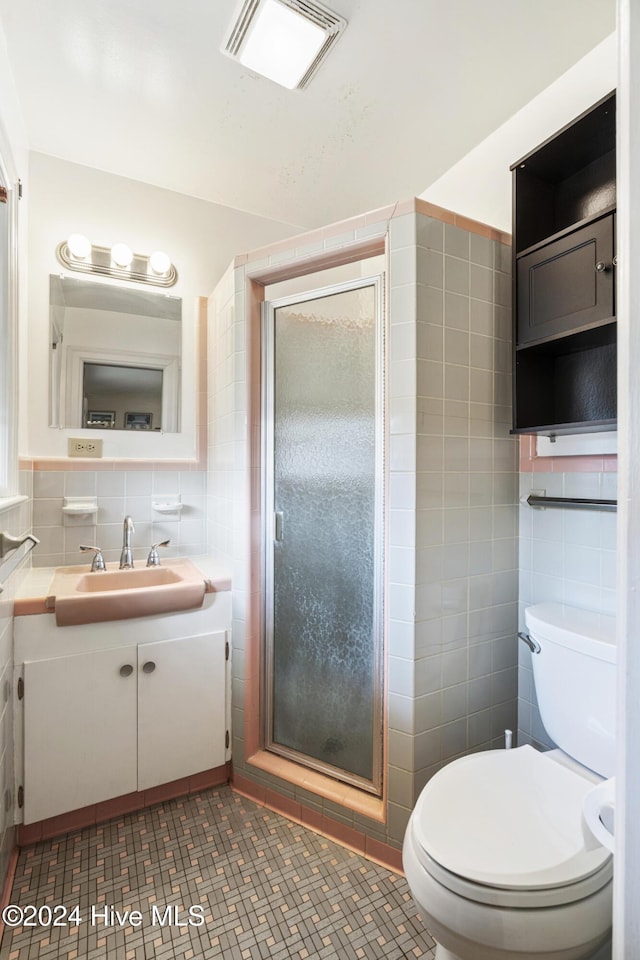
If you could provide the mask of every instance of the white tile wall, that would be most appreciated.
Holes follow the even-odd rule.
[[[524,629],[524,611],[527,606],[537,603],[555,601],[594,611],[614,615],[616,608],[616,514],[612,513],[553,508],[542,510],[520,505],[519,610],[520,629]],[[520,478],[520,495],[526,497],[532,490],[558,496],[584,498],[615,499],[617,474],[609,472],[597,473],[521,473]],[[519,663],[518,742],[553,746],[540,719],[534,688],[530,653],[524,644],[520,644]]]
[[[124,516],[131,515],[134,522],[133,546],[134,560],[145,561],[152,543],[170,539],[167,556],[194,556],[206,553],[206,471],[170,471],[149,469],[138,471],[33,471],[33,532],[42,542],[33,555],[33,566],[53,566],[83,564],[88,560],[79,550],[80,543],[101,546],[106,561],[118,561],[122,547]],[[98,503],[97,523],[93,525],[63,526],[63,496],[83,496],[96,496]],[[174,500],[182,500],[183,508],[179,514],[169,515],[154,510],[153,503]]]

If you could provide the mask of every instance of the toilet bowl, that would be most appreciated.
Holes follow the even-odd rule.
[[[411,815],[404,839],[403,864],[408,883],[426,926],[437,942],[436,960],[585,960],[606,955],[611,929],[613,857],[588,828],[582,813],[588,798],[611,770],[614,735],[615,653],[613,620],[598,618],[599,637],[575,639],[590,632],[583,611],[546,603],[532,609],[526,624],[536,624],[535,640],[544,658],[534,669],[534,675],[552,671],[555,685],[562,683],[557,671],[569,671],[564,688],[566,721],[572,727],[569,739],[576,748],[570,757],[560,749],[544,753],[528,745],[508,750],[493,750],[462,757],[445,766],[425,786]],[[573,714],[571,681],[576,684],[576,657],[588,674],[578,685],[592,683],[591,671],[602,679],[595,700],[602,700],[602,709],[589,705],[582,689],[575,694],[581,704]],[[590,737],[596,740],[597,763],[590,769],[583,761],[591,756]],[[563,722],[556,722],[554,731],[563,747]],[[585,737],[577,736],[575,727],[585,724]]]
[[[582,820],[582,805],[594,785],[586,770],[584,776],[526,745],[516,749],[471,755],[451,763],[427,784],[415,807],[406,832],[403,853],[404,873],[427,927],[440,945],[435,957],[468,960],[579,960],[590,957],[608,940],[611,925],[612,857],[587,831]]]

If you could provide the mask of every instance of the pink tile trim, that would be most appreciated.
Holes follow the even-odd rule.
[[[536,448],[536,435],[521,435],[520,440],[520,472],[527,473],[546,472],[551,473],[594,472],[617,472],[617,455],[587,456],[559,457],[538,457],[535,452]]]
[[[101,459],[91,460],[75,458],[37,458],[32,461],[34,471],[115,471],[121,470],[134,471],[189,471],[203,469],[203,465],[197,460],[159,460],[147,459],[143,460],[125,459]]]
[[[14,599],[14,617],[46,614],[52,612],[46,606],[44,597],[25,597]]]
[[[324,815],[322,823],[322,831],[325,835],[341,844],[343,846],[354,851],[363,856],[365,856],[366,838],[364,833],[325,816]]]
[[[229,782],[231,777],[231,763],[229,762],[220,766],[189,777],[189,793],[196,793],[200,791],[224,784]]]
[[[234,771],[232,776],[231,783],[232,789],[237,793],[262,805],[265,804],[266,787],[256,783]]]
[[[231,783],[233,791],[261,805],[273,810],[327,838],[331,839],[394,872],[402,874],[402,864],[401,851],[382,842],[368,837],[362,832],[320,813],[274,791],[257,784],[240,774],[234,773]]]
[[[300,811],[301,807],[300,803],[290,798],[280,794],[270,788],[266,788],[265,795],[265,805],[271,809],[296,822],[300,822]]]
[[[119,817],[124,815],[141,809],[140,795],[137,791],[95,805],[95,823],[98,823]]]
[[[1,912],[8,903],[11,896],[12,889],[19,853],[19,848],[15,846],[10,855],[0,897],[0,910]],[[4,924],[0,920],[0,939],[1,941]]]
[[[511,235],[481,222],[466,217],[418,198],[415,198],[415,211],[449,224],[457,226],[469,232],[474,233],[511,246]]]
[[[473,233],[510,245],[512,240],[509,234],[483,223],[468,218],[454,212],[414,197],[370,211],[364,214],[333,223],[320,228],[295,235],[237,256],[232,262],[234,267],[248,265],[249,269],[252,262],[265,260],[274,255],[291,253],[291,262],[287,265],[281,264],[281,270],[289,276],[300,275],[286,272],[300,260],[295,257],[295,251],[314,244],[322,244],[326,240],[361,229],[375,223],[386,224],[393,218],[407,214],[417,212],[459,227]],[[305,266],[304,272],[308,272],[309,267]],[[286,278],[278,276],[277,280]]]
[[[50,818],[30,824],[19,824],[16,828],[16,842],[18,847],[26,846],[50,838],[100,823],[113,818],[165,801],[194,793],[229,782],[230,776],[230,764],[226,763],[221,766],[144,791],[134,792]]]
[[[145,790],[143,794],[144,798],[144,806],[150,806],[187,795],[189,792],[189,777],[185,777],[180,779]]]
[[[294,257],[295,251],[307,245],[318,244],[328,239],[369,226],[373,223],[388,221],[393,216],[397,205],[390,205],[370,212],[340,221],[306,232],[295,234],[290,237],[248,252],[234,259],[233,266],[240,266],[251,263],[257,260],[264,260],[271,256],[289,252]]]
[[[381,823],[385,822],[385,804],[384,800],[350,785],[341,782],[320,772],[307,769],[301,765],[262,749],[258,750],[246,759],[250,766],[290,784],[304,789],[322,798],[342,806],[347,811],[361,815]]]
[[[16,840],[18,847],[26,846],[41,841],[43,828],[43,820],[35,823],[26,825],[22,824],[17,825],[16,830]]]
[[[324,816],[320,811],[301,805],[300,814],[300,819],[302,824],[317,833],[321,833],[322,831]]]
[[[323,250],[307,257],[294,257],[289,261],[268,265],[261,266],[252,271],[250,263],[247,268],[250,278],[262,284],[274,283],[374,256],[385,253],[385,237],[381,235],[376,237],[362,240],[354,240],[327,250]]]
[[[370,837],[365,837],[365,856],[369,859],[399,874],[404,875],[402,860],[402,851],[396,848]]]
[[[87,807],[81,808],[55,817],[49,818],[43,822],[42,829],[42,839],[46,840],[61,834],[75,831],[95,824],[95,804]]]

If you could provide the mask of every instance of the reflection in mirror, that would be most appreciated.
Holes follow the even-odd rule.
[[[163,370],[84,362],[83,375],[83,426],[95,428],[160,430],[162,421],[162,396]]]
[[[180,428],[181,302],[178,298],[91,281],[79,280],[51,275],[50,280],[50,424],[56,427],[177,432]]]

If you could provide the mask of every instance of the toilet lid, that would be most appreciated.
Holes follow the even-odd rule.
[[[417,802],[412,819],[414,838],[430,857],[448,871],[474,882],[509,889],[542,889],[574,883],[599,870],[611,855],[592,838],[583,822],[582,807],[584,796],[593,786],[592,782],[527,745],[516,749],[491,751],[464,757],[447,765],[427,783]]]

